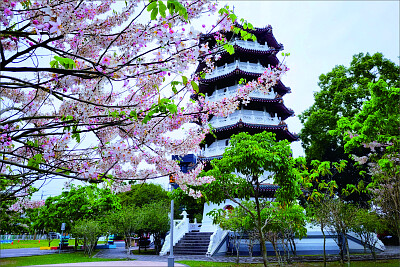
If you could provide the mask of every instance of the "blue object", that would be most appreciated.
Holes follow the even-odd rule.
[[[188,155],[180,156],[176,155],[172,155],[172,160],[176,160],[179,161],[179,165],[183,173],[187,173],[190,170],[196,166],[197,160],[196,156],[193,154],[186,154]]]

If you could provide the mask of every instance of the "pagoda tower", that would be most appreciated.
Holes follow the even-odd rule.
[[[238,110],[225,118],[215,116],[210,118],[209,121],[213,128],[213,133],[206,136],[205,141],[198,159],[204,162],[208,162],[216,158],[221,158],[225,149],[229,144],[230,137],[234,134],[241,132],[246,132],[253,134],[267,131],[276,133],[276,139],[281,140],[285,139],[291,142],[298,140],[298,136],[290,132],[285,121],[289,116],[294,116],[294,111],[286,107],[283,102],[283,96],[292,90],[279,81],[267,95],[258,91],[254,91],[250,94],[251,100],[247,105],[241,104]],[[213,101],[236,93],[241,77],[249,81],[259,78],[268,66],[277,66],[280,62],[276,56],[278,52],[283,50],[283,45],[277,42],[272,32],[272,28],[269,24],[266,28],[255,28],[249,31],[257,37],[257,42],[242,40],[231,32],[226,34],[228,39],[233,44],[235,53],[231,55],[226,51],[221,52],[221,56],[220,60],[216,62],[214,71],[208,74],[200,80],[199,93],[203,93],[207,101]],[[200,43],[208,42],[210,48],[216,44],[212,34],[206,34],[201,36]],[[200,63],[197,69],[198,72],[205,68],[204,64]]]

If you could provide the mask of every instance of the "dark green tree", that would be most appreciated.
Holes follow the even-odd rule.
[[[319,78],[319,84],[320,90],[314,94],[315,102],[312,106],[303,112],[299,117],[304,126],[300,133],[300,137],[305,151],[308,163],[314,160],[337,162],[341,160],[349,160],[348,156],[344,150],[344,142],[342,138],[329,134],[329,131],[337,129],[337,123],[340,118],[345,117],[351,118],[360,111],[364,101],[370,99],[370,92],[368,88],[368,83],[376,83],[380,80],[384,81],[390,86],[394,86],[398,87],[400,83],[399,72],[399,66],[384,57],[380,52],[373,55],[361,53],[353,56],[353,59],[349,67],[338,65],[326,74],[322,74]],[[343,172],[336,175],[332,178],[337,182],[339,189],[346,188],[348,184],[357,184],[363,180],[369,181],[371,177],[361,177],[359,174],[359,167],[354,166],[354,161],[350,160]],[[365,203],[369,199],[367,194],[352,194],[344,199]],[[360,151],[364,148],[358,148]]]
[[[126,206],[131,206],[142,207],[142,206],[150,203],[163,201],[167,203],[170,201],[168,196],[168,192],[163,189],[161,185],[150,183],[139,183],[131,185],[131,190],[118,194],[121,201],[121,205]]]
[[[371,95],[371,99],[365,102],[360,112],[353,118],[343,118],[339,120],[337,130],[332,132],[343,139],[346,143],[344,147],[346,152],[350,154],[357,163],[367,167],[370,174],[372,174],[372,182],[366,186],[367,192],[372,193],[374,204],[378,206],[380,211],[386,219],[391,233],[400,239],[400,154],[399,150],[400,144],[400,87],[390,87],[386,82],[381,80],[380,82],[370,84],[369,88]],[[363,147],[368,150],[364,153],[359,153],[358,148]],[[351,190],[360,191],[360,188],[349,187]]]

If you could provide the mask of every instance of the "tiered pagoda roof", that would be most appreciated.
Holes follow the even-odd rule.
[[[250,94],[250,102],[239,110],[227,118],[211,117],[209,121],[213,127],[213,135],[209,134],[205,139],[204,149],[208,150],[208,153],[203,153],[199,156],[199,160],[206,161],[221,157],[224,149],[228,144],[231,136],[240,132],[247,132],[251,134],[255,134],[264,131],[275,132],[277,140],[285,140],[294,141],[298,140],[298,136],[288,131],[287,125],[284,121],[289,117],[294,115],[294,111],[285,106],[282,97],[286,94],[292,91],[280,81],[271,89],[273,90],[268,94],[264,94],[256,91]],[[257,42],[240,40],[234,36],[232,32],[225,33],[226,37],[233,44],[235,53],[232,55],[225,51],[220,52],[220,59],[215,64],[215,69],[200,80],[199,89],[199,93],[206,94],[206,101],[215,101],[221,97],[225,97],[236,92],[238,85],[238,81],[243,78],[249,81],[254,80],[261,76],[266,67],[279,65],[279,60],[276,56],[277,52],[283,50],[283,45],[277,42],[272,32],[272,28],[269,24],[266,28],[256,28],[248,31],[257,37]],[[209,48],[217,44],[212,33],[210,34],[205,34],[200,37],[200,43],[208,42]],[[196,71],[199,72],[206,67],[204,63],[200,63]]]

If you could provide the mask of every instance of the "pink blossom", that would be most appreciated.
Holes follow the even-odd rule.
[[[13,14],[13,12],[8,8],[4,8],[4,14],[7,16],[12,16]]]

